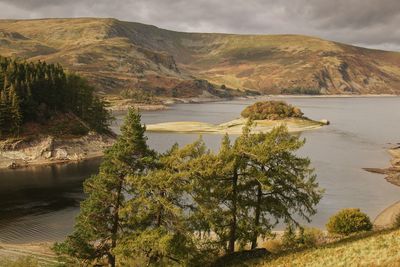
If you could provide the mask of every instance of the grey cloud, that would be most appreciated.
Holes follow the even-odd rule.
[[[102,0],[0,0],[0,18],[79,17],[83,16],[100,17],[113,17],[124,20],[141,22],[169,29],[181,31],[272,34],[283,33],[292,33],[312,35],[332,40],[370,47],[400,50],[400,32],[397,27],[400,23],[400,0],[394,0],[117,0],[113,1]]]

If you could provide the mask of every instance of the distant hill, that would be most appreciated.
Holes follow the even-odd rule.
[[[154,94],[164,96],[190,97],[207,94],[223,95],[227,88],[256,91],[262,93],[358,94],[400,94],[400,53],[367,49],[300,35],[242,35],[174,32],[147,25],[110,19],[81,18],[77,19],[5,20],[0,20],[0,55],[20,57],[29,60],[44,60],[51,63],[58,62],[68,70],[78,72],[97,85],[98,91],[108,94],[118,94],[125,90],[145,90]]]

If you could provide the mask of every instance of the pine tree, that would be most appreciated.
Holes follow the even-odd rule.
[[[127,181],[128,176],[136,176],[141,174],[151,167],[154,161],[155,153],[149,149],[146,143],[145,128],[141,123],[140,116],[137,112],[131,109],[129,111],[124,124],[121,128],[121,135],[113,146],[105,152],[104,159],[100,167],[99,173],[86,181],[84,186],[85,192],[88,196],[82,203],[80,212],[77,219],[73,234],[69,236],[64,243],[56,245],[56,250],[60,253],[64,253],[85,262],[100,262],[104,260],[111,266],[115,266],[117,261],[114,251],[122,236],[123,231],[130,228],[129,217],[134,215],[120,212],[127,202],[126,196],[134,196],[136,191]]]
[[[18,95],[17,95],[15,87],[12,85],[9,90],[9,101],[11,117],[10,119],[12,124],[11,127],[11,132],[14,134],[19,135],[20,128],[22,123],[22,116],[20,108],[20,101]]]
[[[127,258],[139,259],[143,258],[147,266],[170,266],[174,265],[185,266],[192,260],[196,250],[193,239],[193,234],[188,227],[188,218],[187,209],[189,205],[187,197],[190,193],[190,182],[188,179],[188,163],[203,153],[203,143],[199,141],[180,150],[176,144],[161,157],[154,169],[145,175],[130,176],[129,180],[132,186],[136,191],[135,197],[131,198],[127,204],[125,209],[125,213],[134,214],[131,218],[134,229],[132,233],[126,235],[123,242],[120,243],[118,250]]]
[[[290,135],[285,127],[278,127],[269,133],[255,134],[250,133],[251,125],[248,125],[232,146],[228,136],[224,137],[219,154],[209,154],[198,162],[197,168],[203,168],[203,171],[198,171],[192,178],[196,180],[196,184],[193,189],[194,199],[197,207],[194,217],[201,220],[196,226],[203,230],[215,233],[218,238],[219,246],[228,253],[232,253],[238,248],[236,244],[244,246],[250,243],[252,248],[257,248],[257,239],[270,234],[273,227],[279,222],[298,224],[294,215],[299,215],[308,221],[315,212],[315,206],[321,198],[321,191],[315,181],[316,178],[310,165],[309,159],[297,156],[295,152],[305,143],[296,136]]]
[[[311,216],[316,212],[315,207],[321,198],[322,191],[316,182],[316,176],[310,166],[310,159],[297,156],[296,151],[304,145],[304,141],[299,139],[299,137],[289,134],[285,126],[274,128],[270,133],[251,134],[247,128],[236,141],[236,151],[237,155],[246,161],[246,170],[247,176],[245,189],[247,190],[247,194],[244,200],[248,206],[247,210],[251,211],[248,223],[249,235],[245,238],[250,238],[251,248],[256,248],[258,236],[265,237],[271,230],[274,225],[279,221],[291,224],[299,225],[294,215],[298,215],[309,222]],[[271,218],[275,219],[275,222],[270,222]]]

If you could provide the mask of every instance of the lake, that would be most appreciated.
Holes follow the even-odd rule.
[[[386,151],[390,145],[400,141],[400,97],[283,97],[285,101],[301,108],[305,115],[315,120],[328,119],[332,124],[318,130],[305,132],[300,135],[307,140],[306,144],[299,153],[310,158],[318,176],[319,185],[326,190],[323,198],[318,206],[318,213],[313,217],[312,226],[323,228],[328,218],[339,209],[356,206],[373,218],[386,207],[400,199],[400,188],[394,186],[385,181],[383,176],[366,172],[362,167],[385,167],[389,165],[390,158]],[[70,164],[33,167],[25,169],[11,170],[0,170],[0,242],[19,243],[62,240],[72,229],[74,219],[79,209],[79,203],[84,197],[82,190],[82,181],[97,171],[100,159]],[[197,104],[181,104],[175,105],[164,111],[142,112],[142,120],[148,124],[172,121],[199,121],[213,123],[221,123],[239,117],[240,111],[257,100],[247,99]],[[149,145],[159,151],[164,151],[177,141],[181,146],[198,139],[198,134],[156,133],[148,133]],[[221,135],[203,135],[206,144],[215,150],[219,148]],[[117,120],[112,127],[117,132],[124,114],[116,114]]]

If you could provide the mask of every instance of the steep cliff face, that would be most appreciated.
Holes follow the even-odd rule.
[[[0,20],[0,54],[6,56],[15,56],[30,60],[45,60],[49,62],[58,62],[69,70],[81,73],[98,86],[100,92],[116,94],[125,89],[137,89],[146,90],[162,96],[190,97],[203,94],[205,90],[212,94],[221,92],[220,86],[244,90],[251,90],[263,93],[288,93],[309,92],[323,94],[400,94],[400,53],[366,49],[328,41],[313,37],[294,35],[248,35],[185,33],[164,30],[154,26],[108,19],[89,19]],[[205,85],[199,80],[207,80],[216,86]]]

